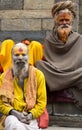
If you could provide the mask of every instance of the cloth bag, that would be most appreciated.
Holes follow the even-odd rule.
[[[42,114],[43,115],[39,116],[38,120],[38,124],[39,128],[47,128],[49,124],[49,115],[47,109],[47,107]]]

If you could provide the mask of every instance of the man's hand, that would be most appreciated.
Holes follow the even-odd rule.
[[[33,119],[33,117],[32,113],[25,114],[27,113],[25,112],[23,112],[23,114],[25,117],[26,121],[22,123],[30,124],[29,123],[31,122],[29,121]]]
[[[28,122],[33,119],[33,117],[32,113],[29,113],[26,118],[26,119]]]
[[[30,119],[31,121],[33,117],[32,118],[32,113],[29,113],[29,114],[25,112],[19,112],[15,110],[13,110],[9,113],[12,115],[16,116],[18,119],[20,121],[24,123],[29,124],[30,123]]]

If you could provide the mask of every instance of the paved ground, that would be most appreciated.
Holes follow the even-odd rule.
[[[82,128],[75,128],[65,127],[61,127],[51,126],[53,127],[49,127],[46,129],[44,130],[82,130]]]

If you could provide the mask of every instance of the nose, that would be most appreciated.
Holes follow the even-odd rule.
[[[63,20],[63,24],[67,24],[67,21],[65,20]]]
[[[23,56],[21,55],[19,55],[19,59],[22,59]]]

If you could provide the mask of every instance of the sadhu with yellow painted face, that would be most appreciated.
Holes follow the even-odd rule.
[[[41,61],[37,62],[37,66],[40,70],[44,72],[46,80],[47,85],[49,90],[52,91],[57,91],[65,89],[65,90],[68,89],[68,91],[70,90],[76,103],[81,107],[82,105],[82,91],[78,91],[81,89],[82,89],[82,36],[76,32],[73,31],[73,23],[76,16],[75,8],[74,3],[73,3],[70,1],[62,1],[64,2],[59,2],[54,5],[52,9],[52,14],[54,21],[54,26],[52,32],[46,37],[44,45],[44,53],[45,61]]]
[[[33,66],[29,64],[29,50],[27,46],[25,44],[21,43],[18,43],[13,46],[11,55],[12,57],[12,66],[11,68],[6,70],[0,77],[0,113],[4,114],[2,115],[4,116],[0,119],[5,119],[4,122],[4,129],[7,130],[15,130],[13,129],[20,130],[39,130],[39,128],[37,120],[40,115],[44,112],[46,105],[47,100],[46,96],[46,92],[45,79],[43,73],[39,70]],[[3,120],[0,120],[0,125],[1,125],[3,124],[1,124]],[[6,118],[3,118],[4,117]],[[1,129],[1,126],[0,127]]]
[[[12,64],[11,51],[11,50],[15,43],[16,42],[11,39],[7,39],[3,41],[0,45],[1,45],[0,48],[0,73],[4,72],[5,71],[9,68],[11,68]],[[29,60],[29,64],[34,65],[35,65],[36,61],[37,61],[43,58],[43,48],[41,43],[37,41],[33,40],[34,41],[31,41],[27,39],[20,41],[25,44],[29,47],[29,53],[30,57]]]

